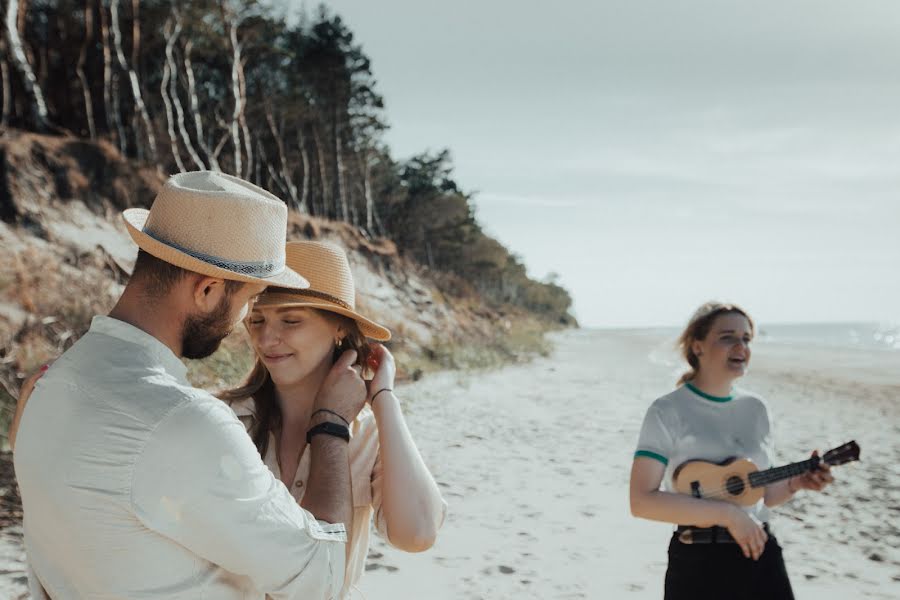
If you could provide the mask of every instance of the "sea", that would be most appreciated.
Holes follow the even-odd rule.
[[[854,323],[818,323],[796,324],[759,324],[755,341],[771,344],[792,344],[815,345],[827,347],[854,348],[868,350],[878,350],[900,352],[900,322],[892,323],[858,322]]]

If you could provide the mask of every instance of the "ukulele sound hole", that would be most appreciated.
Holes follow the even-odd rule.
[[[727,479],[726,484],[726,488],[730,495],[739,495],[745,490],[745,485],[743,481],[740,477],[736,476],[732,476]]]

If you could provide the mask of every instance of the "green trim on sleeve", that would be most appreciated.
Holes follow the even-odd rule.
[[[640,450],[635,453],[634,457],[645,457],[650,458],[656,460],[660,462],[665,466],[667,466],[669,461],[666,457],[654,452],[644,450]]]

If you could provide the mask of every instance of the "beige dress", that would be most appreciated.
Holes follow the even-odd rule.
[[[347,533],[349,548],[344,584],[339,598],[350,598],[354,587],[363,574],[369,545],[370,525],[373,514],[376,531],[388,541],[387,527],[382,510],[382,464],[380,459],[378,429],[373,411],[367,404],[351,425],[351,437],[349,451],[353,500],[353,525]],[[310,471],[310,452],[304,451],[289,490],[298,503],[302,501]],[[255,423],[254,400],[247,399],[232,405],[234,411],[251,434]],[[262,459],[277,479],[282,479],[277,458],[275,434],[270,433],[267,453]]]

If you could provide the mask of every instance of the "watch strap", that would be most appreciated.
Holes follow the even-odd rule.
[[[311,443],[312,439],[315,435],[323,434],[341,438],[348,442],[350,439],[350,432],[348,427],[337,423],[326,421],[314,426],[307,431],[306,437],[307,443]]]

